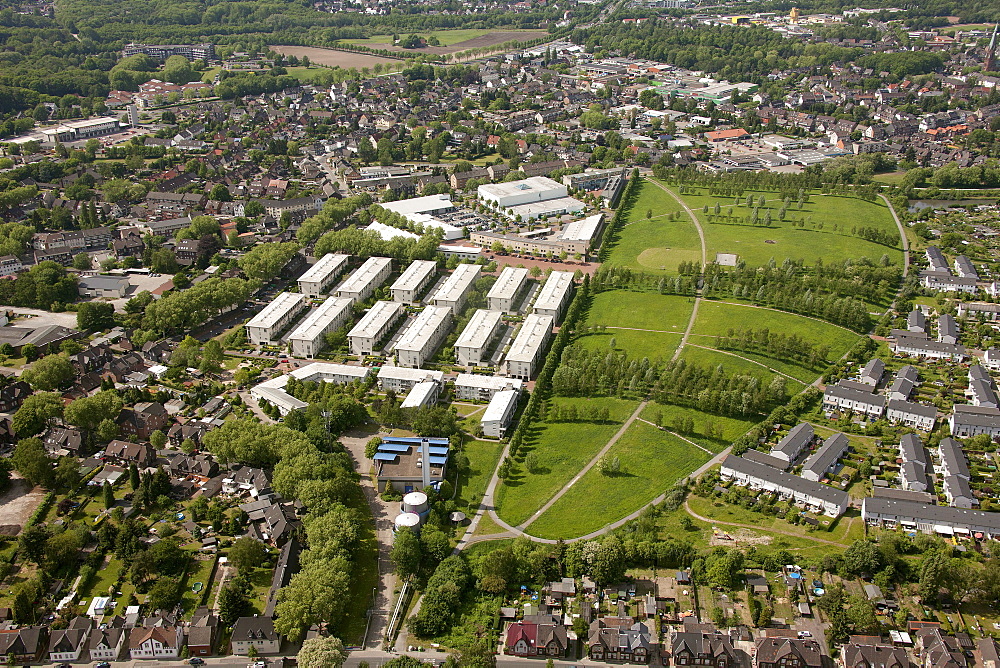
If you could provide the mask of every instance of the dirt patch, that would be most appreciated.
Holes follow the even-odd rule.
[[[6,493],[0,496],[0,515],[3,519],[4,529],[3,534],[8,535],[17,535],[35,510],[40,504],[46,493],[41,487],[31,488],[25,479],[14,477],[11,481],[11,487]],[[12,528],[16,526],[16,531]]]
[[[724,546],[729,547],[753,545],[767,545],[771,543],[773,537],[756,533],[746,529],[738,529],[734,528],[728,531],[721,528],[715,528],[712,536],[709,541],[709,546]]]
[[[399,59],[373,55],[343,51],[318,47],[270,45],[270,49],[285,56],[308,57],[311,62],[320,65],[345,68],[373,68],[376,64],[399,63]]]

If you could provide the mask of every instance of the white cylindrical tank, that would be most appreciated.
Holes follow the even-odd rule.
[[[414,513],[418,515],[422,515],[428,511],[428,499],[425,493],[418,491],[414,491],[404,495],[402,503],[402,511],[405,513]]]
[[[409,528],[415,531],[419,530],[420,518],[417,514],[404,512],[397,516],[394,521],[394,533],[404,528]]]

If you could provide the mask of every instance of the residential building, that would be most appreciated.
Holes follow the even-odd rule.
[[[552,271],[542,287],[532,307],[532,313],[552,317],[555,324],[559,323],[571,299],[574,277],[572,272],[562,271]]]
[[[376,301],[368,311],[348,333],[348,340],[351,353],[355,355],[371,355],[381,350],[380,344],[382,343],[398,321],[404,314],[404,309],[399,302]]]
[[[336,288],[335,295],[339,297],[348,297],[353,299],[357,302],[362,302],[368,299],[377,287],[381,285],[390,275],[392,267],[392,259],[383,257],[370,257],[341,284]]]
[[[143,626],[132,629],[129,635],[130,658],[133,660],[152,659],[162,660],[179,658],[183,642],[183,631],[181,626]]]
[[[881,359],[873,358],[865,366],[861,371],[859,375],[859,382],[875,387],[880,383],[885,371],[885,364]]]
[[[1000,409],[958,404],[953,407],[953,412],[949,419],[950,432],[953,436],[959,438],[968,438],[981,434],[986,434],[992,438],[1000,435]]]
[[[112,625],[101,625],[104,627],[91,630],[87,644],[90,661],[114,661],[119,660],[126,643],[128,632],[125,628]]]
[[[190,656],[204,657],[214,654],[219,619],[209,608],[203,606],[196,609],[193,614],[191,622],[186,631],[186,644]]]
[[[901,485],[904,490],[919,492],[925,492],[930,488],[928,474],[930,468],[929,457],[922,441],[915,434],[906,434],[900,438],[900,458],[902,462],[900,469],[900,479]]]
[[[972,508],[980,505],[970,485],[969,479],[956,475],[948,475],[943,477],[942,483],[944,495],[949,505],[959,508]]]
[[[126,278],[106,276],[83,276],[78,279],[78,291],[81,297],[117,299],[124,297],[130,286],[130,281]]]
[[[949,314],[942,314],[938,320],[938,334],[937,341],[948,344],[958,344],[960,335],[957,322],[953,316]]]
[[[481,418],[480,423],[484,436],[492,438],[503,438],[517,408],[519,392],[515,390],[501,390],[493,395]]]
[[[280,343],[279,335],[307,306],[304,294],[296,293],[282,292],[262,310],[246,323],[247,337],[250,343],[257,345]]]
[[[251,646],[253,646],[257,654],[275,654],[280,652],[281,638],[274,628],[273,618],[265,616],[255,616],[251,617],[240,617],[233,626],[231,638],[232,654],[239,656],[246,656]]]
[[[890,343],[890,347],[894,353],[898,354],[930,359],[944,359],[962,362],[968,355],[964,345],[958,344],[946,343],[923,337],[916,337],[897,335]]]
[[[816,482],[820,481],[828,475],[834,473],[839,464],[839,460],[846,454],[850,446],[848,438],[843,433],[836,433],[829,437],[824,442],[804,463],[800,474],[802,478]]]
[[[829,412],[838,411],[850,411],[861,414],[873,419],[878,419],[883,415],[887,399],[883,396],[874,394],[869,386],[860,383],[856,384],[870,389],[866,390],[849,385],[847,381],[840,381],[836,384],[827,386],[824,393],[823,402],[824,409]]]
[[[147,443],[138,444],[115,439],[106,446],[104,453],[104,460],[126,466],[134,464],[141,469],[151,466],[155,463],[156,455],[155,451],[151,445]]]
[[[309,313],[287,337],[288,342],[292,345],[292,354],[297,357],[313,358],[326,347],[325,335],[343,327],[353,314],[353,302],[350,298],[338,297],[328,297],[318,308],[312,309]]]
[[[433,261],[414,260],[391,286],[393,301],[405,304],[413,304],[424,290],[437,274],[437,263]]]
[[[498,311],[478,309],[474,314],[454,344],[455,355],[458,364],[465,366],[489,366],[490,360],[487,354],[502,327],[503,312]]]
[[[728,635],[724,635],[717,630],[706,631],[698,629],[694,624],[674,632],[670,640],[669,658],[674,666],[710,666],[716,668],[739,668],[745,664],[748,658],[735,648]]]
[[[379,388],[384,391],[391,390],[399,394],[408,391],[416,385],[428,381],[443,383],[445,374],[441,371],[418,369],[394,366],[382,366],[379,370],[377,377]]]
[[[916,630],[916,647],[919,653],[922,668],[966,668],[969,664],[959,641],[955,636],[946,635],[940,627],[927,627]]]
[[[604,617],[591,622],[590,633],[587,642],[588,655],[591,660],[599,662],[616,662],[646,665],[656,653],[657,644],[654,636],[646,625],[628,618],[614,618]]]
[[[971,537],[979,540],[1000,538],[1000,514],[978,510],[944,506],[903,499],[896,499],[876,496],[865,498],[862,503],[862,517],[871,526],[899,527],[906,531],[920,531],[924,533],[948,536],[958,535],[964,537]]]
[[[427,306],[415,319],[394,345],[394,351],[397,365],[408,367],[420,367],[432,356],[449,332],[452,319],[452,310],[446,307]]]
[[[939,444],[939,451],[940,473],[944,476],[957,476],[969,480],[971,479],[971,473],[968,466],[968,461],[960,443],[957,442],[954,438],[946,437]]]
[[[324,293],[329,287],[346,269],[350,256],[341,254],[328,253],[311,266],[298,280],[299,291],[308,297],[317,297]]]
[[[384,489],[389,483],[397,490],[405,493],[437,483],[444,479],[450,446],[447,438],[419,437],[398,437],[390,436],[383,438],[374,458],[378,489]]]
[[[126,408],[121,411],[117,419],[120,433],[124,436],[134,437],[136,440],[147,441],[153,431],[163,431],[168,423],[170,417],[163,405],[157,402],[142,402],[130,408]]]
[[[553,321],[551,316],[534,314],[530,314],[524,320],[502,363],[502,368],[505,375],[527,381],[531,378],[539,367],[544,356],[546,347],[552,335]]]
[[[460,373],[455,380],[455,398],[462,401],[489,401],[497,392],[505,390],[514,390],[519,392],[523,386],[523,380],[499,376],[490,376],[479,374]]]
[[[40,662],[45,654],[48,647],[48,628],[41,626],[25,626],[20,628],[0,630],[0,653],[7,658],[13,657],[14,663],[23,664]]]
[[[487,303],[490,310],[501,311],[506,313],[517,312],[516,308],[523,290],[527,285],[529,275],[528,268],[505,266],[501,272],[496,282],[487,294]]]
[[[821,647],[815,640],[783,637],[761,637],[756,642],[756,652],[755,656],[756,668],[824,668],[824,655]]]
[[[886,408],[886,420],[895,423],[900,423],[913,428],[928,432],[932,430],[937,418],[937,408],[932,405],[920,404],[908,401],[889,399]]]
[[[441,392],[441,383],[435,380],[426,380],[414,385],[400,405],[400,408],[420,408],[433,406],[438,402]]]
[[[814,438],[814,429],[810,423],[803,422],[792,428],[771,450],[769,454],[784,463],[783,470],[789,468],[812,443]]]
[[[480,277],[481,266],[472,264],[460,264],[430,298],[430,302],[436,306],[445,306],[451,308],[455,316],[460,313],[468,297],[469,292],[473,289],[476,280]]]
[[[723,479],[732,480],[741,485],[774,493],[785,498],[790,498],[830,517],[839,517],[849,506],[849,496],[843,491],[772,468],[745,458],[729,455],[723,460],[720,473]]]
[[[927,319],[925,314],[919,309],[915,309],[907,315],[907,330],[911,332],[920,333],[926,333],[927,325]]]
[[[69,662],[78,661],[86,646],[86,642],[93,625],[93,620],[87,617],[77,616],[71,620],[67,629],[50,630],[48,645],[48,660],[54,662]]]
[[[504,653],[516,656],[525,657],[543,656],[552,657],[564,657],[568,655],[569,643],[566,627],[557,618],[551,621],[539,623],[522,621],[518,621],[509,625],[506,631]]]
[[[576,255],[586,256],[597,244],[600,239],[600,234],[603,228],[604,214],[600,213],[573,222],[567,223],[559,233],[553,239],[563,252]]]

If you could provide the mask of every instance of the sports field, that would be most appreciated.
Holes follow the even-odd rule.
[[[680,439],[643,422],[634,422],[606,456],[610,461],[617,457],[621,468],[621,473],[609,475],[602,473],[596,465],[582,477],[547,511],[528,527],[527,531],[532,535],[552,539],[577,537],[599,529],[606,524],[620,519],[641,508],[710,458],[708,453]]]

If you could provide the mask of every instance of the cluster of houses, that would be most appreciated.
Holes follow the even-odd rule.
[[[883,383],[886,373],[885,362],[876,358],[869,361],[860,371],[856,380],[842,379],[826,386],[823,397],[823,408],[828,417],[838,414],[854,414],[870,420],[886,419],[890,422],[927,432],[932,430],[938,418],[938,410],[935,406],[915,402],[910,400],[919,384],[919,375],[916,368],[908,365],[901,368],[891,377],[891,382]]]

